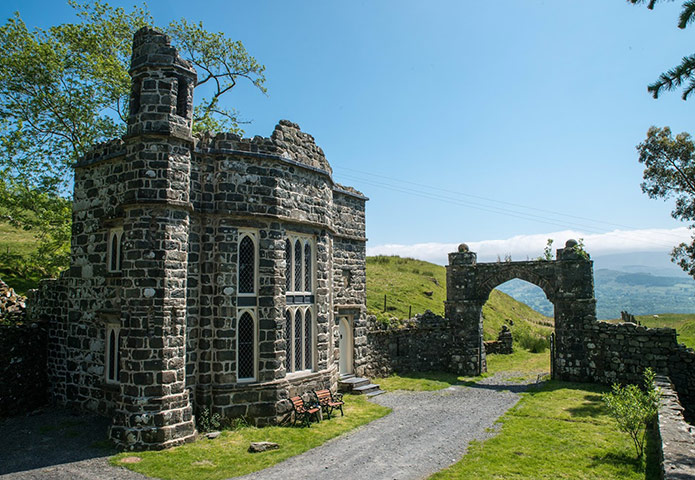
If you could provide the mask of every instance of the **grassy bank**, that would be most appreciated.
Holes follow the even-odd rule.
[[[589,384],[577,384],[551,381],[544,384],[541,389],[526,393],[517,405],[500,419],[501,430],[498,435],[482,443],[473,443],[461,461],[431,477],[436,480],[451,479],[585,479],[609,480],[614,479],[645,479],[644,461],[635,459],[635,452],[630,439],[626,434],[619,432],[614,422],[607,414],[600,396],[608,388]],[[653,451],[648,461],[653,463],[656,459]],[[653,474],[650,468],[648,478]]]

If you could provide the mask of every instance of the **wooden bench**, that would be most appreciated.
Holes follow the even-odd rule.
[[[344,416],[343,407],[344,403],[342,400],[342,395],[340,394],[333,395],[329,389],[325,389],[323,390],[315,390],[314,393],[316,395],[318,403],[320,407],[325,412],[329,419],[333,410],[340,410],[342,416]]]
[[[304,426],[310,427],[311,419],[312,415],[316,418],[317,422],[320,421],[319,414],[320,409],[318,406],[310,405],[306,405],[302,398],[300,396],[296,396],[289,399],[293,403],[294,415],[294,421],[293,425],[296,425],[297,421],[301,418]]]

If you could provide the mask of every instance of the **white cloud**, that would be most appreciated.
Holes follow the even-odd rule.
[[[471,250],[477,253],[479,261],[495,261],[499,255],[501,259],[510,254],[513,260],[522,260],[536,258],[542,254],[548,238],[554,239],[553,249],[562,248],[567,240],[571,238],[584,240],[586,250],[593,256],[610,254],[653,251],[658,252],[669,252],[677,243],[690,241],[692,232],[686,227],[670,229],[618,230],[601,234],[584,234],[578,231],[567,230],[541,234],[515,236],[504,240],[488,240],[476,242],[467,242]],[[367,255],[396,255],[415,258],[443,265],[447,263],[448,253],[456,251],[459,243],[441,243],[432,242],[408,245],[391,244],[368,246]]]

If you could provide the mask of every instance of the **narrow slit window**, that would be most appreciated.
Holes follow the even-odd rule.
[[[188,113],[188,82],[186,78],[182,77],[178,77],[177,105],[176,115],[186,118]]]
[[[123,229],[117,228],[109,231],[108,235],[107,254],[107,266],[109,272],[121,272],[122,248]]]
[[[118,383],[120,375],[120,330],[114,326],[106,326],[106,334],[104,368],[106,383]]]
[[[238,380],[251,380],[255,378],[255,324],[253,318],[248,312],[244,312],[239,319],[238,328]]]

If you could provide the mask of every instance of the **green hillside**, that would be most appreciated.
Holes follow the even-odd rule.
[[[678,342],[682,343],[691,348],[695,348],[695,314],[660,314],[656,316],[650,315],[641,315],[635,316],[635,320],[644,326],[654,328],[668,327],[676,329],[678,334]],[[617,319],[609,321],[612,323],[620,322],[622,320]]]
[[[414,315],[421,313],[428,309],[437,314],[443,315],[446,292],[445,267],[423,261],[392,256],[367,257],[367,307],[370,314],[375,314],[379,320],[386,321],[393,317],[400,319],[408,318],[409,310]],[[553,319],[545,316],[500,291],[494,290],[483,309],[484,323],[484,336],[486,340],[495,340],[504,323],[509,326],[517,343],[530,350],[542,350],[553,328]],[[384,312],[384,296],[386,296],[386,309]]]
[[[27,231],[15,228],[4,222],[0,222],[0,278],[16,291],[21,294],[25,294],[27,290],[37,287],[39,279],[37,275],[27,272],[25,267],[27,263],[26,259],[36,250],[37,242],[32,233]]]

